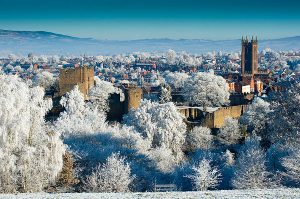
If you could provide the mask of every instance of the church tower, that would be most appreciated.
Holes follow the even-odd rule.
[[[242,60],[241,59],[242,76],[248,76],[252,75],[252,76],[258,73],[258,43],[257,36],[256,39],[253,39],[253,36],[250,42],[246,36],[246,39],[242,38],[242,52],[241,56]]]

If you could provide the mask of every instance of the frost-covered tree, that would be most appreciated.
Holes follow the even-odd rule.
[[[213,189],[213,188],[217,187],[220,182],[221,179],[221,175],[219,171],[220,170],[215,167],[212,167],[211,165],[211,161],[207,159],[203,159],[199,164],[192,167],[193,173],[192,175],[185,176],[188,178],[193,182],[194,189],[198,191],[205,191],[209,189]]]
[[[220,128],[218,136],[221,143],[228,144],[228,145],[232,144],[236,144],[243,136],[241,133],[241,130],[237,119],[229,118],[225,118],[224,124],[223,127]]]
[[[183,157],[182,147],[185,141],[186,125],[184,124],[182,115],[178,112],[176,106],[171,102],[163,104],[158,103],[145,100],[141,102],[141,106],[136,110],[132,109],[124,119],[125,124],[134,127],[136,131],[140,133],[144,140],[146,148],[151,149],[161,147],[167,148],[171,150],[176,162],[182,161]]]
[[[289,155],[283,158],[282,158],[281,162],[286,171],[282,172],[283,176],[285,176],[299,184],[300,182],[300,149],[298,148],[293,148],[289,153]]]
[[[234,154],[227,149],[224,155],[226,161],[226,165],[228,166],[232,166],[233,165],[235,161],[234,158]]]
[[[290,85],[286,91],[278,93],[277,94],[274,101],[271,105],[272,113],[270,113],[268,118],[270,122],[267,128],[267,137],[271,143],[281,143],[286,146],[295,147],[299,146],[300,142],[300,122],[299,124],[300,118],[300,86],[299,82],[294,84]]]
[[[206,150],[211,148],[212,146],[213,138],[213,134],[212,136],[211,131],[209,128],[200,126],[196,126],[198,127],[194,127],[191,131],[187,133],[186,142],[187,147],[186,145],[187,150],[205,149]]]
[[[271,112],[270,105],[269,103],[260,98],[255,98],[253,102],[249,107],[247,111],[241,116],[240,120],[241,124],[247,125],[250,132],[256,134],[262,134],[266,127],[266,125],[269,120],[268,116]]]
[[[267,171],[266,162],[266,154],[260,146],[259,138],[249,138],[242,147],[239,152],[234,169],[234,174],[232,182],[233,187],[237,189],[258,189],[273,188],[277,186],[276,182],[271,174]]]
[[[55,86],[56,78],[53,77],[53,74],[47,71],[43,71],[41,72],[40,72],[36,74],[35,75],[32,80],[34,86],[40,86],[44,88],[46,89],[44,90],[48,90],[50,87]]]
[[[15,67],[15,70],[20,73],[21,73],[25,70],[20,66],[19,65]]]
[[[166,59],[168,64],[175,64],[176,60],[176,56],[177,56],[176,52],[173,50],[169,49],[166,54]]]
[[[166,85],[167,86],[162,86],[161,89],[159,99],[160,103],[166,103],[172,101],[171,88],[170,86]]]
[[[14,70],[14,68],[11,64],[7,64],[4,69],[6,72],[10,72]]]
[[[108,99],[109,101],[109,96],[113,93],[120,93],[121,91],[115,87],[113,85],[111,82],[109,82],[101,80],[97,77],[95,77],[95,85],[89,92],[89,99],[91,102],[92,108],[98,108],[101,112],[108,111],[109,109],[109,104]]]
[[[241,122],[248,125],[251,131],[261,135],[267,143],[271,144],[271,146],[268,150],[268,165],[273,172],[280,171],[280,172],[284,178],[283,184],[284,182],[287,186],[291,180],[297,182],[297,170],[299,159],[297,153],[300,140],[300,127],[299,123],[300,117],[299,84],[290,84],[287,90],[272,94],[269,98],[273,100],[270,104],[258,98],[249,108],[249,111],[241,118]]]
[[[17,61],[18,57],[17,55],[13,54],[9,54],[8,57],[10,59],[14,62]]]
[[[167,84],[171,86],[171,87],[175,89],[179,89],[183,88],[185,80],[189,77],[189,75],[185,73],[176,72],[174,73],[171,72],[169,73],[165,76],[165,80]]]
[[[230,182],[233,176],[234,167],[235,159],[235,154],[229,150],[227,148],[226,151],[219,156],[221,161],[217,164],[220,165],[220,168],[222,176],[222,180],[219,186],[221,190],[222,189],[233,189]]]
[[[83,94],[80,91],[76,85],[74,89],[67,93],[66,96],[62,97],[61,102],[60,100],[61,105],[65,108],[65,110],[58,119],[55,124],[57,131],[61,132],[64,136],[73,135],[78,135],[94,133],[101,130],[106,127],[106,121],[105,123],[106,118],[105,114],[97,109],[92,108],[92,107],[85,103]]]
[[[155,168],[155,163],[147,158],[149,156],[148,149],[149,151],[148,144],[141,136],[141,134],[137,133],[133,127],[123,126],[117,124],[115,125],[109,125],[102,119],[106,117],[100,112],[96,110],[91,110],[90,107],[85,104],[83,96],[79,90],[76,88],[64,97],[62,102],[66,110],[65,111],[58,120],[56,124],[56,129],[60,130],[64,135],[64,141],[68,146],[71,152],[75,153],[77,158],[75,159],[76,163],[75,169],[79,168],[79,169],[83,168],[82,174],[91,173],[91,167],[96,167],[99,163],[103,163],[107,157],[113,153],[120,152],[127,160],[133,164],[135,173],[140,173],[140,169],[142,174],[138,176],[137,180],[144,182],[140,185],[135,186],[136,189],[140,190],[145,187],[144,183],[147,182],[148,178],[144,177]],[[143,172],[144,167],[151,167],[152,169]]]
[[[47,63],[48,61],[48,57],[44,55],[40,55],[38,58],[38,61],[43,63]]]
[[[174,165],[177,165],[178,161],[175,158],[171,149],[167,148],[166,149],[163,145],[162,147],[157,147],[149,150],[146,154],[152,161],[153,159],[154,166],[164,173],[168,173],[174,170]]]
[[[190,55],[185,52],[184,52],[177,58],[179,59],[179,63],[187,66],[196,66],[201,64],[202,60],[202,58],[201,57],[197,57]]]
[[[230,59],[237,60],[239,59],[239,54],[237,53],[231,53],[233,54],[229,54],[228,58]]]
[[[86,191],[91,192],[126,192],[130,191],[129,186],[132,182],[134,178],[131,174],[131,170],[129,164],[125,162],[125,158],[124,157],[120,157],[119,154],[112,154],[107,160],[105,164],[101,165],[99,165],[91,175],[87,177],[87,178],[84,182],[84,187]]]
[[[194,105],[199,105],[205,107],[203,108],[210,107],[217,107],[228,103],[229,97],[229,93],[226,81],[223,77],[214,75],[215,74],[209,73],[195,73],[185,81],[183,89],[183,92],[185,97],[188,102]]]
[[[51,100],[43,100],[44,94],[43,89],[39,87],[29,88],[27,84],[15,76],[6,76],[2,75],[0,78],[0,155],[0,192],[4,193],[19,192],[36,192],[41,191],[47,186],[54,183],[63,165],[64,146],[57,133],[48,129],[45,124],[44,117],[47,111],[51,108],[52,104]]]

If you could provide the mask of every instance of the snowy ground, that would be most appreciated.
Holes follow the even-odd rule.
[[[46,199],[92,199],[100,198],[111,199],[128,199],[135,198],[133,199],[144,198],[154,199],[163,198],[178,199],[185,198],[206,198],[211,199],[215,198],[220,199],[230,199],[234,198],[245,199],[251,198],[264,199],[269,199],[273,198],[280,199],[300,198],[300,189],[277,189],[275,190],[250,190],[228,191],[218,191],[196,192],[180,192],[158,193],[118,193],[114,194],[104,193],[72,193],[50,194],[43,193],[33,194],[19,194],[15,195],[11,194],[6,194],[0,195],[0,198],[9,199],[37,199],[41,198]]]

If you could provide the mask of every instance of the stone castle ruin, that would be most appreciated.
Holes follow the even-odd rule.
[[[123,101],[120,100],[120,94],[116,93],[112,94],[110,97],[109,104],[110,110],[107,115],[109,121],[121,121],[124,114],[127,114],[133,107],[133,109],[137,109],[140,105],[143,95],[143,91],[141,88],[133,86],[127,86],[129,87],[124,87],[123,90],[125,96],[125,100]]]
[[[197,107],[179,106],[178,110],[185,118],[186,122],[191,122],[199,124],[211,128],[220,128],[224,125],[224,121],[226,117],[238,118],[246,111],[247,107],[246,105],[237,105],[239,106],[234,106],[214,108],[210,110],[203,111],[201,107]],[[88,100],[88,93],[90,89],[94,86],[94,69],[86,66],[83,67],[60,69],[59,89],[59,96],[62,96],[73,89],[77,85],[80,91],[84,94],[85,100]],[[141,101],[143,97],[143,92],[142,88],[131,85],[121,87],[125,96],[125,98],[123,102],[119,93],[115,93],[110,96],[109,103],[110,110],[107,115],[109,121],[121,121],[124,114],[127,114],[132,108],[137,109],[140,105]]]
[[[142,99],[143,91],[141,88],[137,87],[129,87],[125,89],[125,94],[124,109],[124,113],[128,113],[132,108],[137,109],[140,105]]]
[[[191,122],[195,124],[201,124],[201,125],[212,129],[215,128],[221,128],[224,124],[225,118],[230,117],[235,119],[239,119],[239,118],[243,113],[247,111],[248,105],[238,105],[236,106],[221,107],[211,108],[206,108],[208,109],[204,112],[202,107],[196,107],[182,106],[178,107],[179,112],[182,114],[187,122]]]
[[[85,99],[87,99],[89,90],[94,86],[94,68],[92,67],[90,68],[86,66],[82,67],[70,68],[62,69],[60,70],[59,87],[59,96],[63,96],[74,88],[74,86],[78,85],[79,89],[84,95]]]

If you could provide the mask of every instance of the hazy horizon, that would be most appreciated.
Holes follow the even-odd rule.
[[[239,40],[246,37],[250,40],[253,36],[254,38],[257,37],[259,41],[260,40],[270,40],[283,39],[287,38],[300,37],[300,33],[297,35],[288,35],[280,37],[274,38],[260,38],[255,35],[241,35],[241,36],[237,38],[223,39],[215,39],[195,38],[170,38],[166,37],[154,38],[150,38],[130,39],[99,39],[91,37],[83,37],[77,36],[70,34],[64,34],[59,32],[55,32],[42,30],[17,30],[1,29],[0,27],[0,31],[22,32],[45,32],[54,34],[59,35],[72,37],[82,39],[88,39],[108,41],[126,41],[145,40],[195,40],[220,41]]]

